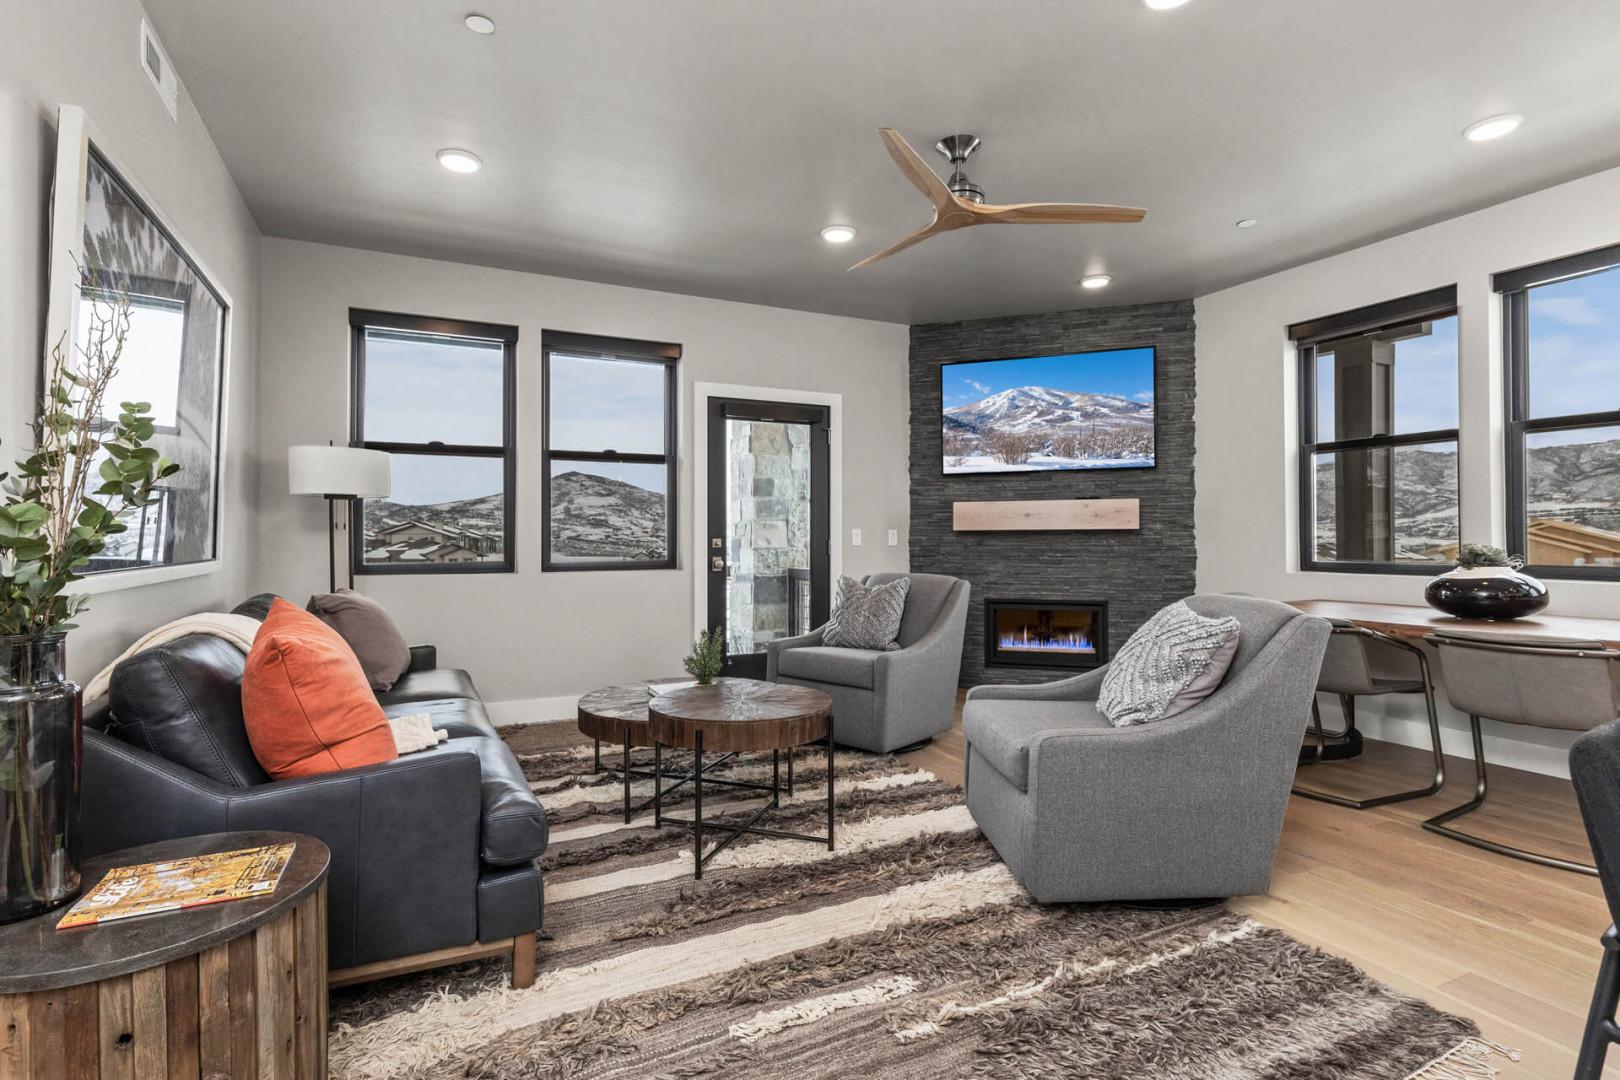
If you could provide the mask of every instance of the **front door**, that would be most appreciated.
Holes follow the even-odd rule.
[[[767,642],[804,633],[826,621],[829,601],[829,416],[827,407],[778,402],[712,398],[708,404],[708,533],[703,555],[708,581],[708,626],[723,629],[727,645],[725,675],[764,678]]]

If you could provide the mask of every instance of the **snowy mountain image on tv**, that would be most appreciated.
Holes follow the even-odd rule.
[[[941,367],[943,466],[944,474],[996,473],[1025,471],[1148,468],[1155,465],[1154,349],[1138,348],[1040,357],[945,364]]]

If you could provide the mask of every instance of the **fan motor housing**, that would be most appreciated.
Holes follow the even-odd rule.
[[[953,134],[940,139],[936,144],[936,150],[946,157],[955,168],[946,182],[948,189],[959,198],[978,204],[985,203],[985,194],[982,188],[972,182],[963,169],[963,163],[981,146],[981,139],[970,134]]]

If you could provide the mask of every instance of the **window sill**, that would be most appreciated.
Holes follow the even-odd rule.
[[[70,584],[63,592],[67,595],[97,595],[208,575],[218,571],[222,564],[219,558],[206,561],[173,566],[155,566],[103,572],[91,575]]]
[[[1361,564],[1313,564],[1300,567],[1293,572],[1299,574],[1340,574],[1360,576],[1432,577],[1454,568],[1454,564],[1442,563],[1411,565],[1384,563],[1365,563]]]

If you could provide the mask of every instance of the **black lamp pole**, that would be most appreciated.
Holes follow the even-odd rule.
[[[329,494],[325,496],[329,505],[329,592],[336,592],[336,509],[337,501],[341,496]]]

